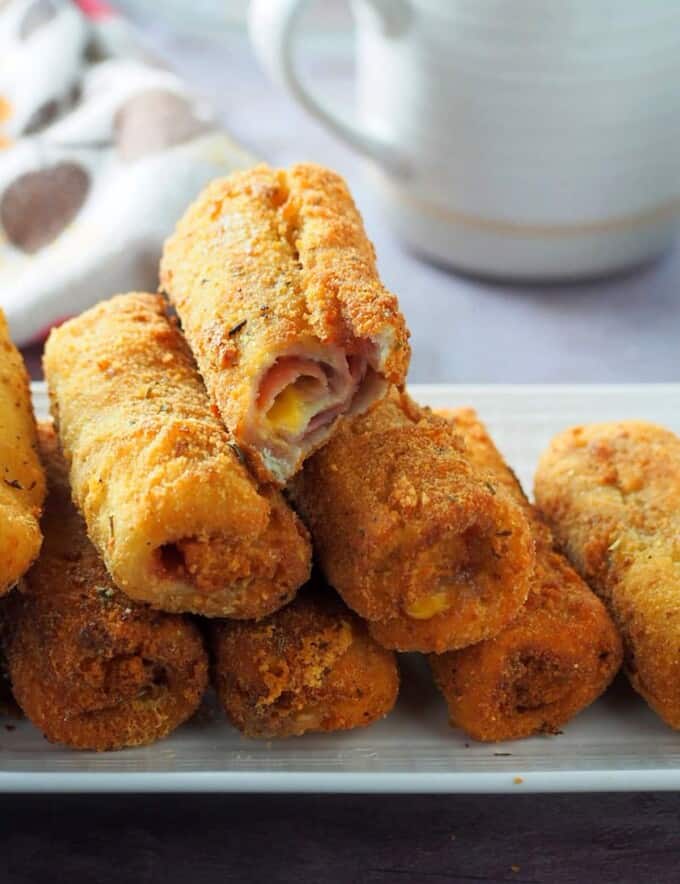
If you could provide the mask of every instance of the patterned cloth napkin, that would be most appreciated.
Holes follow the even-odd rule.
[[[98,0],[0,0],[0,305],[6,312],[15,341],[22,345],[41,336],[55,322],[119,291],[157,288],[157,262],[162,243],[185,208],[207,181],[254,161],[219,128],[208,107],[194,97],[182,81],[143,51],[129,25]]]

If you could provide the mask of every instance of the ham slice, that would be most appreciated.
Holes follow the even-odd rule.
[[[342,348],[332,345],[310,347],[313,353],[297,350],[277,356],[263,373],[257,390],[256,407],[251,409],[247,436],[257,445],[268,450],[277,459],[289,459],[292,466],[327,437],[335,423],[342,415],[365,409],[375,396],[375,385],[381,382],[370,364],[375,358],[372,344],[362,341],[357,353],[347,354]]]
[[[272,436],[272,441],[279,437],[287,442],[302,442],[329,427],[342,414],[350,410],[355,396],[366,374],[369,362],[363,353],[348,357],[340,348],[328,347],[322,355],[312,356],[295,353],[279,356],[264,373],[258,389],[256,420],[263,425],[260,431]]]

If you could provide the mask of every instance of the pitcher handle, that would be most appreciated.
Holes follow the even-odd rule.
[[[341,139],[359,153],[375,161],[393,173],[402,175],[407,173],[409,164],[394,144],[373,134],[355,122],[347,122],[317,99],[306,89],[297,75],[293,53],[295,33],[301,17],[310,0],[251,0],[249,16],[249,32],[257,57],[274,80],[281,85],[290,97]],[[396,38],[407,25],[410,16],[407,0],[363,0],[374,9],[378,16],[384,33],[388,37]]]

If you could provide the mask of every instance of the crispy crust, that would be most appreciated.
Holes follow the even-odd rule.
[[[294,503],[308,525],[314,541],[316,555],[328,581],[338,590],[347,604],[368,621],[372,636],[389,648],[437,653],[462,647],[496,634],[514,617],[525,600],[534,563],[534,548],[530,530],[521,508],[464,457],[462,443],[447,422],[417,407],[407,396],[394,391],[367,414],[342,427],[328,445],[312,457],[288,488]],[[428,608],[439,600],[449,607],[428,617]]]
[[[209,616],[258,617],[268,614],[290,600],[309,574],[311,550],[305,529],[276,489],[259,489],[243,465],[225,428],[214,414],[184,339],[165,313],[162,299],[153,295],[131,293],[105,301],[51,333],[45,352],[45,368],[53,412],[69,467],[74,499],[84,516],[90,536],[117,585],[131,597],[167,611],[200,613]]]
[[[166,243],[161,264],[161,285],[175,305],[209,392],[238,443],[244,448],[261,480],[285,481],[261,452],[249,443],[247,428],[258,380],[274,354],[287,352],[296,345],[335,344],[354,354],[367,339],[378,347],[378,370],[391,383],[403,385],[410,357],[408,334],[395,297],[383,287],[378,277],[373,246],[366,237],[360,215],[343,180],[336,174],[317,165],[302,164],[280,171],[264,165],[212,182],[193,204]]]
[[[537,554],[536,567],[527,600],[517,617],[495,637],[459,651],[429,658],[435,679],[446,700],[452,725],[461,727],[475,739],[489,741],[516,739],[539,733],[554,733],[604,691],[620,667],[622,655],[621,640],[604,606],[560,553],[555,551],[550,530],[527,500],[515,476],[506,464],[472,408],[439,413],[451,421],[464,440],[468,454],[474,463],[494,476],[524,509],[534,534]]]
[[[45,478],[37,453],[35,424],[31,402],[28,376],[21,356],[11,341],[4,314],[0,309],[0,596],[9,591],[38,555],[42,539],[39,526],[39,517],[45,494]]]
[[[14,695],[27,716],[50,740],[81,749],[106,750],[147,744],[164,737],[194,713],[207,686],[208,660],[199,631],[186,617],[155,612],[128,599],[114,587],[101,560],[87,538],[85,526],[71,502],[66,467],[58,451],[54,432],[47,424],[41,428],[41,448],[48,472],[50,491],[43,519],[45,543],[40,557],[4,605],[5,645]]]
[[[396,701],[400,683],[395,654],[381,647],[369,636],[365,624],[324,587],[313,587],[304,591],[287,607],[259,623],[216,621],[211,625],[213,656],[213,680],[220,700],[231,722],[249,737],[286,737],[311,732],[325,732],[364,727],[387,715]]]
[[[622,634],[625,651],[625,667],[632,685],[670,726],[680,729],[680,508],[680,438],[666,429],[642,422],[628,421],[571,428],[553,439],[539,464],[535,481],[536,502],[545,515],[559,543],[578,570],[605,602]]]

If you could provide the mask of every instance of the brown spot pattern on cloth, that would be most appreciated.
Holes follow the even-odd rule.
[[[81,98],[81,85],[77,83],[72,85],[67,94],[59,99],[55,98],[49,100],[37,107],[24,126],[22,135],[30,135],[40,131],[53,123],[62,114],[73,108]]]
[[[33,254],[53,242],[75,217],[86,199],[90,186],[90,177],[85,169],[73,162],[64,162],[52,167],[23,174],[8,186],[0,200],[0,221],[9,242],[26,253]]]
[[[19,25],[19,36],[21,40],[26,40],[38,30],[55,18],[57,14],[57,8],[53,0],[36,0],[27,9]]]
[[[24,127],[23,132],[24,135],[34,134],[44,128],[52,122],[58,117],[60,109],[59,102],[55,99],[51,99],[39,106],[30,117]]]
[[[135,95],[119,107],[114,119],[114,130],[116,143],[119,155],[124,161],[131,162],[149,154],[159,152],[166,148],[186,142],[214,127],[195,116],[190,104],[185,98],[167,90],[151,89]]]

